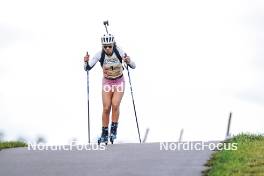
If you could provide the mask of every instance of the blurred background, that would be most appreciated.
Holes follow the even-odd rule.
[[[264,12],[264,2],[259,0],[224,0],[220,1],[205,0],[197,1],[193,0],[181,1],[176,0],[134,1],[121,0],[111,1],[58,0],[54,1],[11,0],[1,2],[0,13],[0,140],[20,140],[30,142],[44,142],[50,144],[67,144],[73,140],[86,144],[88,140],[87,129],[87,86],[86,73],[83,68],[83,58],[87,50],[91,56],[101,50],[100,37],[106,32],[102,21],[109,20],[109,32],[115,36],[118,45],[130,55],[137,65],[136,69],[131,71],[131,76],[141,135],[144,136],[145,130],[150,129],[147,142],[168,141],[178,141],[181,129],[184,129],[183,140],[222,140],[225,136],[229,113],[233,112],[231,131],[232,135],[243,132],[263,133],[264,99],[263,62],[264,28],[263,22]],[[102,109],[101,92],[102,70],[98,63],[90,73],[90,108],[91,136],[92,142],[96,142],[101,132],[101,113]],[[137,131],[126,70],[126,92],[122,101],[117,143],[138,142]]]

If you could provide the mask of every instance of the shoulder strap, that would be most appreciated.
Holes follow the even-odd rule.
[[[121,64],[122,62],[122,57],[121,57],[119,52],[117,48],[115,47],[117,46],[114,46],[113,51],[116,55],[120,62]]]
[[[101,57],[99,61],[102,68],[104,61],[105,57],[105,53],[103,49],[102,48]]]

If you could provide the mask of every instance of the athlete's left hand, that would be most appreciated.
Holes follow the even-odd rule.
[[[123,61],[127,63],[128,65],[130,62],[130,57],[126,55],[127,56],[123,57]]]

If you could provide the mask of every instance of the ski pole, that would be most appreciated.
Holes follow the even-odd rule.
[[[103,22],[103,23],[105,27],[107,33],[108,35],[108,31],[107,26],[109,26],[109,24],[108,20],[106,21]]]
[[[139,128],[137,116],[135,105],[134,99],[132,86],[131,81],[129,69],[128,64],[126,64],[126,67],[128,75],[130,86],[131,94],[133,105],[135,117],[137,126],[138,133],[140,144],[141,142],[140,132]]]
[[[88,107],[88,142],[90,145],[90,116],[89,101],[89,71],[90,70],[86,69],[87,75],[87,98],[88,102],[87,100],[88,105],[87,103]],[[88,53],[87,51],[87,56],[89,56]],[[87,63],[88,65],[88,62]]]
[[[137,127],[139,139],[139,140],[141,144],[141,140],[139,127],[138,123],[136,110],[135,105],[133,94],[133,92],[131,82],[130,74],[129,69],[127,64],[126,63],[126,67],[128,74],[129,80],[131,93],[133,105],[135,115]],[[103,22],[103,23],[105,27],[107,33],[108,35],[108,31],[107,26],[109,26],[109,24],[108,20],[106,21]]]

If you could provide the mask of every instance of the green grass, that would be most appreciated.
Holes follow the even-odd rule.
[[[237,143],[237,150],[222,150],[216,151],[206,165],[210,168],[202,173],[205,176],[264,176],[264,136],[259,135],[245,134],[240,134],[224,142],[227,144]]]
[[[26,143],[18,141],[5,141],[7,142],[0,141],[0,151],[1,149],[10,148],[21,147],[25,147],[28,145]]]

